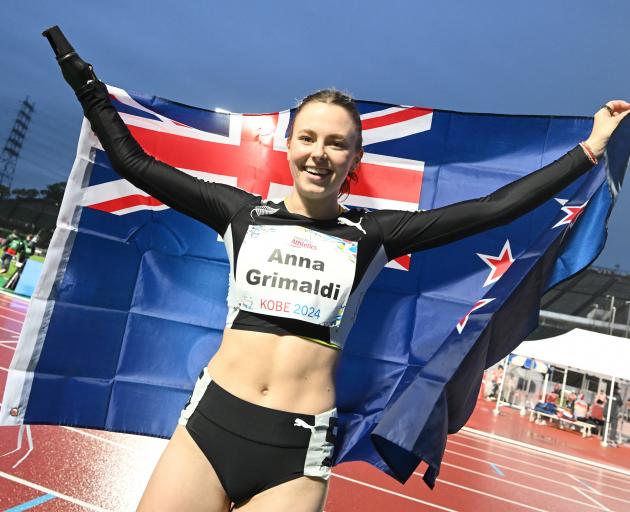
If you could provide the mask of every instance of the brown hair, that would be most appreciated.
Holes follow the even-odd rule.
[[[288,138],[290,139],[292,136],[294,122],[301,110],[309,103],[318,102],[337,105],[345,109],[351,117],[355,125],[357,133],[356,150],[360,150],[362,146],[362,126],[359,112],[354,101],[351,96],[333,88],[329,88],[316,91],[303,98],[298,104],[295,111],[288,128]],[[350,188],[350,182],[358,182],[358,176],[355,170],[349,173],[340,190],[339,197],[349,194]]]

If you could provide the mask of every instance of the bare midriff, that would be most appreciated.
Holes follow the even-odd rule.
[[[230,393],[242,399],[255,404],[275,409],[306,414],[317,414],[332,409],[335,405],[334,374],[340,351],[319,344],[296,336],[280,336],[275,334],[231,329],[226,329],[219,349],[207,365],[210,375],[215,382]]]

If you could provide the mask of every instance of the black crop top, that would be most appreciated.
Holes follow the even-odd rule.
[[[163,203],[206,224],[223,236],[230,263],[227,328],[305,337],[335,348],[342,347],[355,320],[360,303],[368,287],[386,263],[399,256],[444,244],[509,222],[546,201],[593,166],[579,145],[556,161],[481,198],[427,211],[414,211],[347,209],[332,220],[318,220],[291,213],[282,202],[271,202],[232,186],[209,182],[193,177],[146,154],[135,140],[109,100],[106,86],[100,82],[90,82],[77,92],[85,113],[115,169],[121,176]]]

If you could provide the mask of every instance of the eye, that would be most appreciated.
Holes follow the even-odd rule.
[[[313,138],[311,136],[303,134],[304,135],[301,135],[297,138],[301,141],[308,142],[313,142]]]
[[[334,140],[333,142],[332,140],[331,146],[332,146],[339,149],[346,149],[347,147],[345,140]]]

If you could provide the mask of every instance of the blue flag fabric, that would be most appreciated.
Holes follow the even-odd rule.
[[[159,203],[117,176],[85,120],[78,150],[41,280],[37,286],[8,376],[0,417],[1,424],[59,424],[169,437],[198,373],[218,348],[225,320],[228,264],[221,239],[207,227]],[[604,246],[606,222],[630,158],[630,123],[625,122],[616,132],[601,163],[553,199],[510,224],[439,247],[396,260],[383,270],[367,293],[356,324],[342,354],[337,377],[337,405],[341,416],[335,463],[364,459],[404,482],[423,459],[429,465],[424,479],[432,487],[438,474],[447,435],[460,429],[473,411],[483,370],[508,354],[536,326],[540,299],[547,289],[590,264]],[[345,202],[350,207],[428,209],[482,196],[560,157],[590,132],[592,118],[468,114],[360,101],[366,154],[359,170],[360,180]],[[137,139],[149,153],[192,174],[236,185],[269,198],[284,197],[291,184],[286,162],[285,135],[291,111],[265,115],[239,115],[212,112],[109,87],[114,103]]]

